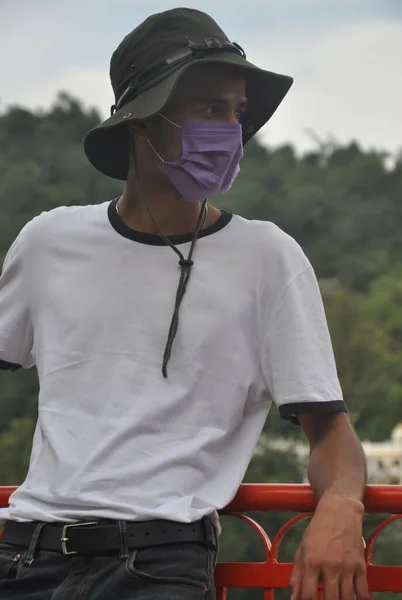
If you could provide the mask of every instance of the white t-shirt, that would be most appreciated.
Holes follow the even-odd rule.
[[[39,412],[29,470],[25,481],[11,497],[9,509],[0,510],[1,519],[75,522],[100,518],[135,520],[162,518],[190,522],[207,515],[213,516],[232,499],[241,483],[273,400],[284,418],[293,419],[298,413],[345,411],[320,293],[312,267],[298,244],[271,222],[249,221],[224,211],[216,224],[205,229],[197,242],[190,281],[180,309],[180,322],[168,368],[168,379],[163,378],[161,366],[180,273],[177,256],[158,236],[131,231],[118,217],[114,202],[94,206],[62,207],[40,215],[25,226],[8,253],[0,281],[0,360],[2,368],[37,366],[40,381]],[[192,235],[171,237],[186,257]]]

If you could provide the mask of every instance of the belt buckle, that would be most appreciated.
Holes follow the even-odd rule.
[[[67,556],[72,555],[79,553],[76,551],[69,551],[67,548],[67,543],[69,542],[69,538],[67,537],[67,533],[70,528],[74,528],[88,526],[97,525],[97,522],[87,522],[83,523],[78,523],[68,524],[64,526],[62,530],[61,545],[63,555]]]

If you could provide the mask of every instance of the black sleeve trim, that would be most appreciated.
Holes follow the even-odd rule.
[[[15,363],[11,363],[0,359],[0,370],[3,370],[16,371],[21,368],[21,365]]]
[[[347,412],[347,410],[344,401],[340,400],[333,400],[335,401],[315,402],[305,402],[285,404],[279,407],[280,416],[284,419],[288,420],[294,424],[299,425],[299,422],[297,418],[297,414],[327,413],[342,412]]]

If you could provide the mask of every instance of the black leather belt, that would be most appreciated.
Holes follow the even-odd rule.
[[[45,524],[40,534],[35,548],[60,552],[66,555],[96,553],[107,551],[118,550],[122,547],[120,530],[118,522],[85,522],[61,525],[53,523]],[[126,534],[128,548],[142,548],[177,543],[196,542],[215,547],[215,538],[212,525],[209,519],[205,518],[190,524],[164,520],[160,520],[136,522],[125,522],[127,526]],[[4,527],[4,533],[0,541],[28,548],[39,522],[25,522],[7,521]]]

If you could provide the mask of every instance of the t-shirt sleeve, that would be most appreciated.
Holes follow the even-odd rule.
[[[33,332],[27,295],[22,252],[19,238],[16,239],[6,256],[0,278],[0,369],[15,370],[21,367],[28,368],[34,365],[32,354],[33,344]]]
[[[305,268],[287,287],[270,318],[263,335],[262,367],[266,383],[273,400],[278,407],[281,416],[297,424],[297,414],[304,413],[346,411],[342,396],[342,392],[337,373],[334,355],[321,295],[315,274],[311,265]]]

